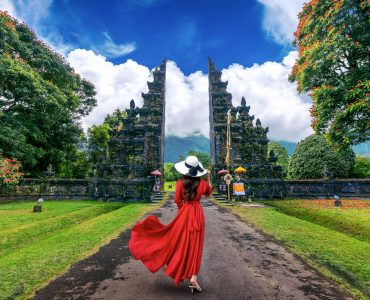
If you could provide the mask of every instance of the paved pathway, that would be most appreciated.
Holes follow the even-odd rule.
[[[300,259],[289,252],[275,240],[264,235],[242,221],[236,216],[207,199],[203,199],[202,204],[204,209],[206,221],[206,229],[203,258],[199,278],[199,282],[205,291],[195,295],[191,295],[187,283],[182,283],[176,288],[171,278],[165,276],[162,270],[155,273],[150,273],[141,262],[133,259],[128,250],[127,245],[130,235],[130,230],[123,232],[119,237],[100,249],[98,253],[76,264],[65,274],[54,281],[36,295],[35,299],[107,299],[111,300],[120,299],[188,299],[193,296],[199,299],[285,299],[352,299],[350,296],[330,281],[324,278]],[[162,207],[152,213],[158,216],[163,223],[169,223],[178,210],[172,198]],[[247,208],[251,209],[264,209],[262,208]]]

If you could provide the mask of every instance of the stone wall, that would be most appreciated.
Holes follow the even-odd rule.
[[[370,198],[370,179],[347,179],[325,180],[290,180],[285,183],[286,193],[286,198],[306,198],[327,197],[325,196],[333,197],[333,195],[338,195],[339,197],[352,198],[352,197],[359,198]]]
[[[154,183],[154,177],[142,179],[123,180],[119,179],[58,179],[31,179],[27,178],[21,180],[18,186],[11,190],[6,191],[0,190],[0,202],[23,199],[36,200],[41,197],[45,199],[85,199],[111,201],[149,201]]]
[[[113,201],[149,201],[154,182],[154,178],[151,177],[144,179],[122,180],[118,179],[74,179],[70,180],[60,179],[22,179],[16,188],[8,192],[0,191],[0,202],[4,202],[14,200],[32,200],[36,201],[40,196],[46,199],[83,199]],[[281,179],[263,179],[256,178],[244,180],[249,187],[254,199],[301,199],[333,197],[335,195],[347,198],[370,198],[370,179],[349,179],[327,180],[295,180],[285,181]]]
[[[347,179],[325,180],[321,179],[315,180],[291,180],[253,178],[245,180],[246,184],[250,187],[250,191],[253,199],[301,199],[334,197],[334,195],[345,198],[370,198],[370,179]]]

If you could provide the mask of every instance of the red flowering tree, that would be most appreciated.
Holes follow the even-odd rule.
[[[298,46],[299,55],[288,80],[298,82],[298,92],[310,93],[313,103],[311,110],[312,126],[316,133],[324,133],[332,145],[339,147],[357,144],[369,139],[370,135],[370,35],[370,2],[366,0],[311,0],[304,5],[302,11],[299,15],[299,23],[295,36],[294,45]]]
[[[18,183],[18,179],[24,175],[23,173],[19,171],[21,166],[20,162],[14,159],[6,158],[4,158],[0,156],[0,186],[6,187],[10,187],[17,184]]]

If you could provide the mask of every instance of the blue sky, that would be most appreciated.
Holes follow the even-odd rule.
[[[305,0],[135,0],[117,1],[55,0],[0,0],[0,9],[6,10],[15,17],[25,22],[45,41],[65,57],[76,71],[96,85],[98,105],[82,122],[83,128],[102,123],[106,114],[111,113],[117,108],[126,109],[133,98],[140,107],[142,101],[141,93],[146,92],[151,70],[162,62],[163,57],[168,58],[166,82],[166,134],[184,136],[195,133],[209,135],[207,60],[209,54],[222,72],[222,79],[229,82],[228,89],[233,95],[233,105],[239,105],[242,95],[246,98],[252,114],[261,119],[263,125],[269,127],[268,137],[275,140],[298,141],[311,134],[309,109],[313,101],[306,95],[298,95],[295,84],[288,82],[288,76],[297,56],[297,51],[292,46],[292,37],[298,22],[297,16]]]
[[[131,58],[151,68],[157,65],[164,57],[177,62],[178,66],[187,74],[197,70],[207,71],[207,58],[210,54],[221,68],[226,67],[231,64],[237,62],[246,66],[271,60],[278,61],[282,59],[290,49],[290,45],[279,45],[267,36],[263,28],[263,21],[264,7],[261,3],[251,0],[218,1],[206,0],[202,1],[192,0],[183,1],[157,0],[137,1],[133,0],[121,1],[105,1],[54,1],[50,9],[52,16],[50,23],[62,34],[65,43],[81,48],[92,49],[109,56],[109,60],[115,63],[120,63],[124,59]],[[133,45],[135,50],[125,55],[109,54],[103,46],[109,37],[117,45]]]

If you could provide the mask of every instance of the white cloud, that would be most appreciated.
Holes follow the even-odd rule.
[[[298,14],[301,10],[303,5],[308,0],[257,0],[265,7],[264,15],[263,26],[268,35],[272,37],[277,43],[282,44],[290,44],[293,40],[293,34],[296,30],[298,22]]]
[[[296,94],[296,85],[288,82],[287,78],[298,53],[292,51],[284,58],[283,62],[267,62],[260,65],[256,64],[248,68],[238,64],[234,64],[223,70],[222,80],[229,80],[228,91],[232,93],[234,106],[240,105],[241,96],[246,96],[247,104],[251,106],[251,113],[261,120],[263,126],[269,126],[269,138],[275,140],[298,141],[311,134],[309,110],[311,103],[309,97]],[[146,82],[151,80],[149,68],[129,59],[124,63],[116,65],[106,60],[104,56],[82,49],[76,49],[69,54],[67,58],[76,71],[96,85],[98,105],[89,116],[84,119],[84,127],[102,123],[107,113],[111,113],[117,108],[128,108],[130,99],[134,99],[137,105],[141,107],[143,103],[141,96],[141,92],[147,92]],[[186,76],[173,61],[168,61],[166,77],[166,135],[186,136],[195,132],[209,136],[209,126],[208,81],[207,75],[199,71]]]
[[[228,91],[233,94],[233,106],[240,105],[241,96],[245,96],[247,104],[251,106],[250,113],[261,120],[263,126],[269,126],[269,131],[268,138],[275,140],[283,140],[296,142],[313,133],[310,124],[311,119],[309,113],[309,109],[311,105],[309,98],[305,96],[298,95],[295,84],[288,82],[287,78],[297,56],[297,51],[292,51],[281,63],[277,62],[266,62],[260,65],[256,64],[248,68],[238,64],[234,64],[223,70],[222,79],[229,80]]]
[[[105,39],[104,43],[95,49],[96,51],[105,56],[110,58],[114,58],[118,57],[123,56],[132,52],[136,49],[136,46],[134,42],[127,43],[123,44],[117,44],[115,43],[107,32],[104,32]]]
[[[68,53],[67,60],[81,76],[89,80],[95,85],[97,92],[98,105],[93,110],[83,121],[85,128],[94,124],[98,124],[102,123],[106,115],[113,112],[117,108],[128,108],[130,100],[133,98],[138,106],[142,106],[141,92],[147,92],[147,82],[150,77],[150,71],[147,67],[143,66],[132,60],[128,60],[124,63],[116,65],[106,60],[104,56],[97,54],[90,50],[80,49],[76,49]]]
[[[35,31],[38,36],[48,44],[56,51],[64,56],[75,47],[65,42],[62,36],[56,28],[48,21],[52,15],[50,10],[53,0],[0,0],[0,9],[8,11],[10,15],[24,22]]]
[[[16,11],[12,1],[8,0],[0,0],[0,10],[6,11],[11,15],[15,17],[16,17]]]
[[[206,136],[209,136],[209,118],[208,95],[208,77],[200,71],[193,73],[188,76],[186,76],[172,60],[167,63],[166,82],[166,134],[171,135],[185,136],[195,132],[200,133]]]
[[[44,21],[49,18],[50,14],[50,8],[52,4],[53,0],[13,0],[13,4],[16,10],[15,12],[18,18],[22,20],[27,22],[31,26],[38,26]]]
[[[148,91],[147,85],[147,81],[151,81],[150,70],[146,67],[132,60],[128,60],[124,63],[117,65],[107,61],[105,57],[84,49],[76,49],[68,54],[67,59],[79,74],[90,81],[95,85],[97,92],[98,105],[83,121],[83,127],[86,128],[94,124],[98,124],[102,123],[106,115],[113,112],[117,108],[123,109],[129,107],[130,100],[134,99],[137,106],[141,107],[144,104],[140,94]],[[167,66],[166,79],[166,134],[172,134],[182,136],[198,132],[208,136],[209,132],[208,101],[208,77],[200,71],[193,73],[188,76],[184,75],[174,62],[168,61]]]

